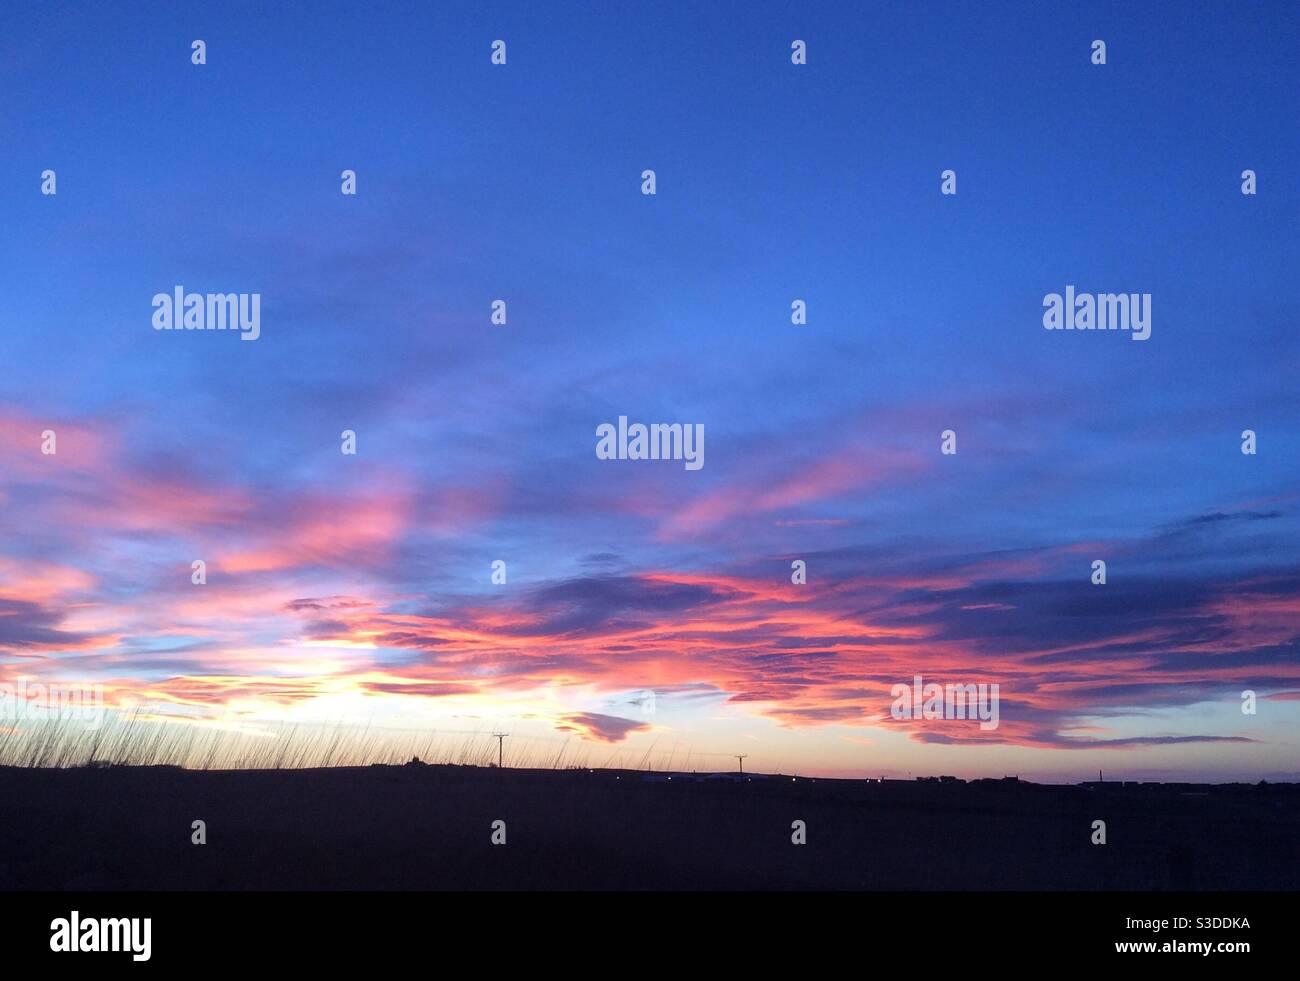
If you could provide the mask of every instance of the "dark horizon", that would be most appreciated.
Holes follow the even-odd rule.
[[[1300,785],[1224,786],[1191,795],[1165,787],[1041,785],[998,780],[964,783],[777,778],[664,780],[660,774],[459,767],[374,766],[317,770],[191,771],[169,768],[30,770],[0,768],[0,795],[26,803],[10,822],[0,866],[0,889],[113,890],[546,890],[637,889],[1108,890],[1296,889],[1300,881]]]

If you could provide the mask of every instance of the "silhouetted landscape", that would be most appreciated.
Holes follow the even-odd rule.
[[[513,889],[1255,890],[1295,889],[1300,883],[1300,784],[1031,784],[1013,779],[884,781],[605,770],[552,770],[415,764],[319,769],[198,771],[171,767],[96,766],[61,769],[0,768],[1,888],[42,890]],[[805,821],[807,844],[792,844],[792,821]],[[1106,821],[1107,844],[1091,844],[1095,820]],[[192,822],[205,821],[207,844],[192,844]],[[493,821],[506,821],[506,844],[491,843]]]

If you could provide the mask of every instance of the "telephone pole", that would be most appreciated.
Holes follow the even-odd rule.
[[[739,754],[735,756],[737,757],[739,764],[740,774],[743,775],[743,759],[747,758],[747,754]]]
[[[497,738],[499,746],[498,768],[503,768],[503,739],[510,734],[504,733],[492,733],[493,737]]]

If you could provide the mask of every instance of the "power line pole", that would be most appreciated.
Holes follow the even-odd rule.
[[[737,760],[738,759],[740,771],[740,774],[743,775],[743,759],[747,758],[747,754],[740,754],[736,755]]]
[[[503,768],[503,739],[510,734],[502,733],[493,733],[494,738],[498,738],[499,749],[498,768]]]

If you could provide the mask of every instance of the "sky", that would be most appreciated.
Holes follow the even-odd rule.
[[[1300,779],[1300,506],[1298,356],[1300,9],[1293,4],[401,4],[17,4],[0,10],[0,684],[101,685],[106,705],[148,723],[282,738],[286,724],[469,735],[505,731],[515,762],[564,753],[587,764],[717,769],[828,775],[1225,780]],[[174,290],[260,294],[260,336],[153,329],[153,296]],[[1075,290],[1151,294],[1152,333],[1043,330],[1044,296]],[[705,462],[598,459],[596,429],[619,419],[704,427]],[[918,676],[940,684],[998,684],[1000,723],[892,717],[892,688]]]

